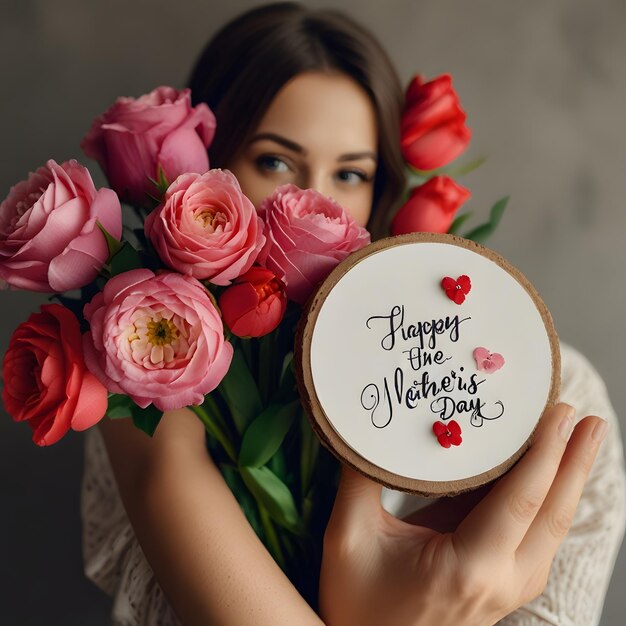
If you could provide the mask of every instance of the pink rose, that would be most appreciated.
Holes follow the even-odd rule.
[[[217,387],[228,370],[233,354],[232,345],[224,340],[223,327],[220,315],[202,284],[194,278],[170,272],[156,275],[148,269],[136,269],[117,275],[107,282],[102,293],[97,294],[83,309],[91,330],[83,335],[85,359],[90,370],[111,392],[129,395],[143,409],[151,403],[160,410],[164,411],[202,403],[205,395]]]
[[[154,196],[157,190],[149,178],[157,180],[160,165],[168,181],[172,181],[180,174],[190,172],[204,173],[209,167],[207,149],[213,139],[216,124],[214,114],[204,102],[192,108],[189,88],[179,91],[170,87],[162,86],[139,98],[121,97],[103,114],[94,120],[91,128],[80,144],[86,155],[97,160],[108,179],[111,186],[119,195],[122,200],[138,205],[144,204],[147,194]]]
[[[265,220],[265,233],[267,240],[259,259],[260,263],[270,269],[286,283],[288,298],[302,305],[320,282],[325,279],[334,267],[352,252],[370,243],[370,235],[366,229],[359,226],[350,215],[334,200],[326,197],[314,189],[303,190],[292,184],[286,184],[276,188],[273,194],[262,202],[259,209]]]
[[[111,235],[119,239],[122,232],[121,206],[118,198],[112,190],[104,188],[97,191],[88,170],[74,160],[58,164],[52,159],[25,180],[12,187],[7,198],[0,205],[0,279],[17,288],[43,292],[59,292],[79,288],[94,280],[108,258],[108,249],[105,238],[96,221],[100,222]]]
[[[396,235],[415,232],[426,232],[447,233],[459,208],[471,195],[468,189],[460,185],[448,176],[435,176],[422,185],[415,187],[406,203],[402,205],[394,217],[391,224],[391,234]]]
[[[265,241],[262,221],[258,216],[253,203],[243,194],[235,176],[228,170],[215,169],[202,174],[184,174],[177,178],[168,188],[164,198],[164,203],[152,211],[145,222],[145,231],[164,263],[182,273],[200,279],[206,279],[217,285],[226,285],[251,267]]]
[[[2,396],[6,411],[17,421],[26,421],[33,431],[33,441],[40,446],[53,444],[63,437],[70,429],[81,431],[92,426],[104,417],[107,407],[107,390],[87,369],[84,361],[82,343],[78,319],[66,308],[56,303],[41,306],[41,312],[31,314],[27,321],[20,324],[12,336],[3,361],[2,374],[4,385]]]

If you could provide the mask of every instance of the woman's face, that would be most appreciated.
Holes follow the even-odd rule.
[[[281,184],[292,183],[302,188],[313,188],[334,199],[346,209],[360,225],[365,226],[371,213],[374,179],[377,162],[377,126],[375,110],[366,92],[353,80],[346,75],[338,73],[310,72],[299,74],[282,87],[273,100],[249,142],[235,159],[226,166],[238,179],[244,192],[256,207]]]

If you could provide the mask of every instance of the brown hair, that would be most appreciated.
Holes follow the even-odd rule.
[[[368,228],[375,237],[383,235],[395,204],[405,186],[404,163],[401,156],[399,126],[404,94],[399,77],[384,49],[371,33],[339,11],[328,9],[310,9],[296,2],[280,2],[254,8],[226,24],[209,42],[196,62],[189,80],[193,103],[206,102],[215,114],[217,121],[216,135],[209,149],[209,158],[213,167],[223,167],[243,149],[278,91],[293,77],[305,71],[340,71],[355,79],[370,96],[377,114],[379,162],[374,183],[373,206]]]

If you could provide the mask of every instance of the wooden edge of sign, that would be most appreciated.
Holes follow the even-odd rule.
[[[552,406],[559,400],[561,359],[558,338],[550,312],[537,291],[524,275],[496,252],[477,243],[454,235],[435,233],[412,233],[381,239],[353,253],[337,265],[309,299],[303,310],[296,334],[294,356],[297,385],[308,418],[313,429],[324,446],[340,460],[363,475],[389,488],[427,497],[453,496],[482,486],[501,476],[519,460],[529,447],[538,422],[525,442],[516,452],[501,464],[485,472],[464,479],[447,481],[426,481],[401,476],[383,469],[360,456],[335,431],[320,404],[313,381],[311,367],[311,342],[318,315],[327,296],[344,275],[360,261],[386,248],[413,243],[446,243],[472,250],[493,261],[512,276],[522,286],[532,299],[542,318],[550,343],[552,367],[550,386],[544,410]]]

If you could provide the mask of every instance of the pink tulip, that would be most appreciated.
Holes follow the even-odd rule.
[[[8,196],[0,205],[0,278],[13,287],[42,292],[59,292],[79,288],[93,281],[108,258],[109,253],[105,238],[96,221],[100,222],[112,236],[119,239],[122,232],[121,205],[113,190],[104,188],[97,191],[88,170],[74,160],[58,164],[52,159],[25,180],[12,187]]]

